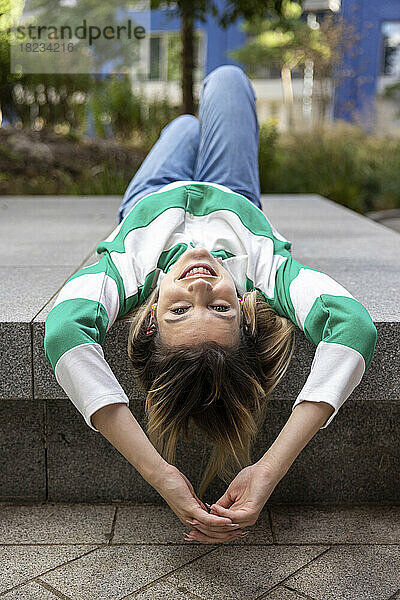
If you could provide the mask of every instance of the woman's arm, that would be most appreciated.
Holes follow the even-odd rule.
[[[196,495],[190,482],[183,473],[163,459],[151,443],[125,403],[105,405],[95,412],[91,418],[93,424],[102,434],[139,472],[143,477],[164,499],[180,520],[186,526],[193,519],[213,531],[213,542],[231,541],[232,536],[242,532],[240,528],[235,527],[232,533],[232,521],[227,517],[209,514],[204,504]]]
[[[278,483],[283,478],[298,455],[315,434],[326,422],[333,413],[334,407],[327,403],[321,402],[304,401],[294,408],[288,420],[275,441],[263,456],[255,463],[241,470],[231,483],[221,498],[211,506],[210,514],[230,518],[237,526],[242,528],[254,525],[257,520],[262,509]],[[203,542],[210,542],[212,534],[207,526],[197,526],[190,533],[193,539]]]
[[[326,422],[333,413],[335,408],[325,402],[321,402],[303,401],[294,408],[289,418],[275,441],[267,451],[257,463],[265,467],[267,472],[271,477],[276,485],[285,475],[296,458],[315,434]]]
[[[93,424],[100,433],[130,462],[146,481],[156,489],[160,489],[160,485],[165,477],[166,470],[169,465],[156,450],[126,404],[119,403],[104,406],[95,412],[91,418]]]

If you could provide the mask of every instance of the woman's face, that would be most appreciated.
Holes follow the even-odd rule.
[[[229,272],[204,248],[196,247],[185,251],[167,273],[161,282],[157,304],[156,317],[161,339],[170,345],[194,345],[203,341],[214,341],[226,346],[233,346],[238,345],[240,328],[240,306],[234,282]],[[197,267],[197,271],[191,270]]]

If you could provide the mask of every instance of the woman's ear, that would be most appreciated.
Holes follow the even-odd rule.
[[[150,317],[149,323],[148,326],[146,333],[149,334],[153,333],[156,329],[157,326],[156,321],[156,313],[157,303],[156,303],[151,306]]]

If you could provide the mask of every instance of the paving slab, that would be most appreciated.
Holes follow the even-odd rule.
[[[385,505],[363,505],[359,506],[339,505],[329,505],[317,506],[307,505],[296,506],[290,505],[280,506],[270,505],[272,524],[276,542],[282,544],[298,544],[300,540],[304,543],[342,544],[347,543],[370,544],[374,543],[379,544],[400,543],[400,506]]]
[[[136,545],[134,546],[113,546],[100,548],[91,553],[50,572],[41,576],[42,580],[48,583],[60,592],[65,594],[72,600],[119,600],[125,596],[139,590],[153,581],[202,556],[210,550],[204,546],[191,547],[175,546],[156,546]]]
[[[32,400],[15,400],[1,400],[0,406],[0,501],[19,501],[26,500],[37,501],[46,499],[46,466],[45,443],[45,429],[44,420],[45,406],[43,402],[32,402]]]
[[[223,544],[214,551],[171,574],[165,580],[175,584],[183,585],[187,590],[205,600],[211,599],[216,600],[244,600],[254,600],[274,587],[299,569],[315,559],[327,549],[323,546],[254,546],[234,547]]]
[[[41,545],[8,546],[4,545],[0,547],[0,563],[2,568],[0,570],[0,592],[11,591],[12,588],[29,580],[39,576],[43,577],[46,572],[58,566],[66,563],[93,551],[96,546],[80,545],[71,546],[61,545]]]
[[[284,586],[278,586],[273,590],[265,596],[263,596],[263,599],[268,600],[315,600],[309,596],[304,595],[294,590],[292,590]]]
[[[375,545],[371,546],[335,546],[311,564],[287,580],[287,585],[292,588],[321,600],[330,600],[338,598],[342,600],[388,600],[400,589],[400,546],[388,545]]]
[[[340,507],[340,515],[345,527],[349,528],[348,542],[338,545],[334,536],[315,539],[333,539],[329,544],[316,542],[309,533],[310,529],[318,532],[327,528],[325,514],[331,515],[329,506],[304,506],[291,521],[297,534],[294,542],[282,543],[277,532],[274,541],[259,544],[251,534],[242,540],[217,544],[177,542],[173,511],[156,506],[108,503],[87,505],[49,503],[46,512],[44,503],[13,505],[11,511],[5,512],[11,505],[0,503],[0,524],[3,528],[0,540],[0,595],[10,600],[52,600],[52,595],[62,600],[129,600],[135,598],[150,600],[165,598],[176,600],[262,599],[277,600],[397,600],[399,595],[400,545],[390,543],[390,523],[394,531],[398,526],[398,514],[395,510],[388,512],[382,507]],[[356,526],[357,519],[368,521],[373,535],[367,539],[377,540],[379,526],[389,534],[385,544],[365,543],[367,524],[360,525],[361,535]],[[110,516],[118,507],[113,538],[102,544],[91,544],[92,540],[101,539],[97,532],[109,531]],[[85,544],[76,544],[80,534],[70,531],[82,526],[81,536],[87,540]],[[146,528],[150,531],[146,543],[140,543]],[[300,507],[287,507],[289,516]],[[155,532],[168,531],[171,537]],[[273,511],[285,507],[268,506]],[[334,530],[335,524],[331,520],[330,531]],[[41,542],[44,536],[48,538],[46,543]]]
[[[51,540],[52,544],[105,544],[110,538],[116,509],[112,504],[102,505],[66,504],[43,503],[41,504],[20,506],[15,504],[9,505],[0,505],[0,544],[46,544]]]
[[[5,600],[55,600],[61,598],[55,595],[38,582],[33,581],[33,582],[17,588],[13,591],[9,592],[2,596]]]
[[[173,600],[193,600],[193,594],[185,594],[185,588],[182,586],[176,587],[164,581],[161,581],[151,586],[149,589],[134,595],[135,600],[166,600],[164,599]]]
[[[180,543],[184,542],[183,532],[187,533],[192,529],[192,525],[184,525],[168,506],[135,504],[133,505],[121,505],[117,510],[114,533],[111,544],[150,543]],[[237,545],[246,543],[248,537],[252,544],[265,544],[272,543],[273,539],[269,521],[269,516],[266,507],[261,513],[257,522],[253,527],[245,528],[250,533],[244,539],[240,539],[227,543]],[[201,542],[193,542],[195,546]]]

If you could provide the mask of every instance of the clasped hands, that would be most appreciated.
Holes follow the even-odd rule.
[[[183,524],[192,528],[189,535],[185,534],[187,542],[194,540],[205,543],[219,543],[236,539],[244,534],[244,528],[255,524],[263,507],[279,480],[271,466],[265,463],[258,462],[242,469],[232,481],[221,498],[211,506],[209,513],[206,506],[196,495],[192,485],[185,475],[174,466],[168,463],[163,474],[162,481],[157,490],[162,496]]]

